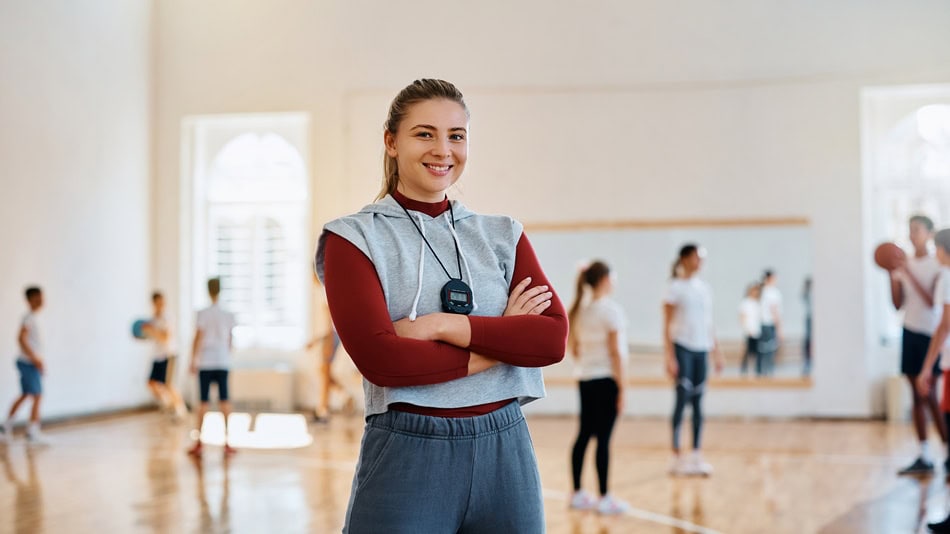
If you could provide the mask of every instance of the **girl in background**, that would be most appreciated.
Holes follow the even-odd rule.
[[[749,360],[754,358],[756,374],[762,375],[761,358],[759,353],[758,344],[762,329],[760,300],[761,288],[758,283],[753,283],[747,289],[745,298],[740,302],[739,313],[740,324],[746,339],[746,346],[739,370],[743,376],[746,374]]]
[[[670,472],[675,475],[711,475],[712,467],[703,460],[701,453],[701,435],[703,422],[702,401],[707,375],[707,359],[710,352],[713,356],[717,373],[721,372],[724,364],[713,329],[711,291],[707,283],[698,277],[705,254],[696,244],[688,244],[682,247],[673,268],[673,273],[664,302],[664,338],[667,371],[676,382],[676,398],[672,421],[672,447],[674,456]],[[681,454],[680,432],[684,411],[688,402],[692,406],[693,452],[688,458]]]
[[[609,441],[617,418],[623,409],[624,367],[627,356],[626,321],[622,308],[610,298],[614,285],[609,267],[601,261],[596,261],[580,272],[577,281],[575,298],[569,312],[570,332],[569,342],[577,365],[580,395],[580,429],[572,450],[572,468],[574,492],[570,507],[578,509],[595,508],[602,514],[618,514],[628,509],[630,505],[608,494]],[[599,485],[599,500],[581,488],[581,475],[585,453],[591,436],[597,438],[596,463]],[[585,303],[585,295],[589,288],[591,299]]]

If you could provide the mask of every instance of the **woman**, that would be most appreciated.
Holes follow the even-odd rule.
[[[571,502],[571,508],[582,509],[597,508],[598,512],[605,514],[618,514],[628,509],[630,505],[608,494],[609,441],[616,419],[623,409],[624,365],[627,356],[626,337],[626,321],[622,308],[610,298],[614,286],[609,267],[601,261],[597,261],[582,270],[578,276],[575,297],[569,312],[571,334],[569,340],[578,368],[580,396],[580,429],[572,451],[572,468],[574,492]],[[581,488],[581,477],[584,458],[589,440],[593,435],[597,438],[596,461],[600,496],[599,501]],[[586,288],[590,288],[591,300],[584,304]]]
[[[385,126],[384,185],[378,200],[355,214],[327,223],[317,247],[316,268],[325,285],[332,318],[344,347],[365,378],[366,425],[343,532],[543,532],[544,522],[540,482],[533,446],[519,405],[545,396],[540,367],[561,361],[565,352],[568,324],[563,305],[552,290],[519,223],[508,217],[479,215],[446,197],[446,191],[461,177],[467,161],[469,114],[461,93],[447,81],[423,79],[406,86],[393,100]]]
[[[673,277],[670,281],[664,303],[664,340],[667,372],[676,382],[676,399],[672,421],[672,438],[673,460],[670,472],[675,475],[694,475],[709,476],[713,470],[703,459],[701,453],[701,437],[703,417],[701,404],[706,382],[708,353],[712,352],[717,373],[723,369],[723,360],[714,334],[712,322],[712,299],[709,285],[698,277],[705,253],[696,245],[689,244],[682,247],[673,268]],[[681,455],[680,440],[680,430],[684,412],[687,402],[692,405],[693,453],[688,458]]]

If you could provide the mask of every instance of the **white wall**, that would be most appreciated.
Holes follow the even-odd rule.
[[[150,365],[146,347],[133,342],[128,331],[132,320],[149,311],[150,271],[150,115],[151,111],[150,4],[146,1],[110,1],[71,3],[44,1],[0,3],[0,182],[0,249],[5,257],[0,262],[0,402],[4,411],[20,389],[14,363],[19,321],[26,308],[22,293],[28,284],[41,284],[46,296],[42,334],[46,364],[44,417],[57,417],[138,405],[149,399],[144,384]]]
[[[479,211],[509,213],[527,222],[587,219],[734,217],[807,217],[813,224],[815,271],[815,388],[807,391],[724,391],[710,396],[709,413],[748,414],[753,408],[774,415],[865,416],[880,412],[879,393],[888,367],[869,360],[864,314],[867,247],[864,242],[860,140],[860,91],[863,86],[948,81],[950,72],[950,4],[936,0],[908,3],[742,1],[680,4],[656,1],[549,2],[416,3],[287,1],[277,11],[251,1],[194,3],[181,0],[158,3],[156,221],[176,220],[179,123],[188,114],[288,110],[310,111],[314,124],[315,223],[370,202],[378,186],[381,126],[389,99],[414,77],[435,76],[455,81],[465,93],[473,114],[471,160],[459,197]],[[177,244],[173,224],[157,225],[156,274],[160,286],[177,284]],[[664,414],[670,407],[663,393],[644,392],[637,409]],[[547,401],[551,409],[573,409],[572,398]]]

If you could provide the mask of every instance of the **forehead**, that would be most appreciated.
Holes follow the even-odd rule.
[[[401,126],[410,128],[423,123],[440,129],[461,128],[467,128],[468,122],[468,116],[462,105],[454,101],[446,99],[430,99],[413,104],[408,109],[404,120]]]
[[[928,231],[927,227],[926,226],[923,222],[914,220],[910,222],[910,228],[913,230],[924,231]]]

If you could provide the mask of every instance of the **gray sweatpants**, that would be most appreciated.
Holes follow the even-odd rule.
[[[393,411],[368,417],[343,531],[352,534],[404,533],[408,534],[505,533],[531,534],[544,532],[544,515],[539,473],[531,439],[519,403],[514,402],[487,415],[464,418],[444,418]]]

